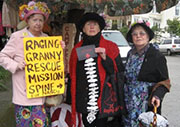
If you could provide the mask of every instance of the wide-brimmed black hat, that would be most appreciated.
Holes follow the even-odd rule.
[[[154,32],[152,31],[150,27],[147,26],[145,22],[141,23],[137,23],[133,25],[132,25],[130,29],[126,35],[126,38],[128,42],[133,43],[132,36],[132,32],[133,32],[135,28],[140,26],[144,28],[144,29],[147,33],[149,37],[149,41],[151,41],[152,40],[154,36]]]
[[[97,21],[99,25],[101,30],[103,30],[106,25],[104,18],[98,14],[94,12],[89,12],[85,13],[77,24],[77,28],[81,31],[82,31],[84,26],[86,22],[91,20],[96,21]]]

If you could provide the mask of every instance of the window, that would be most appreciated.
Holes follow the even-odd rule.
[[[174,42],[174,44],[180,44],[180,39],[175,39]]]
[[[175,15],[178,16],[180,15],[180,5],[178,4],[175,8]]]
[[[119,46],[128,46],[128,43],[127,42],[123,36],[123,34],[122,36],[120,32],[103,32],[102,34],[105,39],[110,40],[114,42]]]
[[[171,44],[172,42],[172,40],[165,40],[163,44]]]

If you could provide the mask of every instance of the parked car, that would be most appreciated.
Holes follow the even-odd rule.
[[[127,54],[128,52],[131,48],[126,40],[120,31],[114,30],[103,30],[102,33],[103,37],[106,39],[116,43],[117,44],[120,51],[120,54],[122,58],[124,64],[126,61]]]
[[[159,44],[159,48],[160,52],[165,53],[167,53],[167,55],[172,55],[174,53],[180,53],[180,38],[171,38],[163,40],[163,42]]]

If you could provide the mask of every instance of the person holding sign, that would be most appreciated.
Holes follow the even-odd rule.
[[[106,76],[118,72],[123,72],[124,68],[119,52],[118,46],[114,43],[110,41],[105,39],[101,34],[101,32],[104,28],[106,26],[104,18],[93,12],[88,13],[84,14],[77,25],[78,29],[82,32],[83,39],[78,43],[75,46],[72,50],[69,63],[70,65],[71,93],[72,101],[72,121],[75,127],[76,125],[76,112],[82,113],[82,117],[83,123],[86,127],[107,127],[107,117],[103,118],[98,118],[101,114],[101,101],[103,86],[108,85],[105,84]],[[105,93],[108,94],[110,93]]]
[[[47,127],[48,125],[45,108],[44,106],[45,98],[43,97],[35,98],[31,99],[27,98],[27,92],[25,78],[25,73],[24,69],[26,65],[24,58],[24,54],[23,39],[27,37],[44,37],[48,36],[48,35],[42,32],[43,26],[49,17],[50,11],[45,2],[38,2],[30,1],[27,5],[23,5],[18,9],[20,9],[19,14],[21,19],[26,21],[27,23],[27,27],[19,31],[15,32],[11,35],[10,39],[4,48],[0,53],[0,65],[11,72],[12,73],[13,91],[13,96],[12,101],[15,105],[16,126],[18,127],[22,127],[39,126]],[[62,48],[66,47],[65,46],[64,41],[58,42],[61,43]]]

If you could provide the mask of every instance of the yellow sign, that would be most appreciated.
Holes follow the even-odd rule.
[[[64,92],[64,71],[63,50],[60,43],[62,39],[62,37],[60,36],[56,36],[52,37],[32,37],[24,38],[24,53],[26,65],[25,68],[26,77],[27,91],[27,97],[30,98],[34,98],[48,96],[52,95],[63,94]]]

